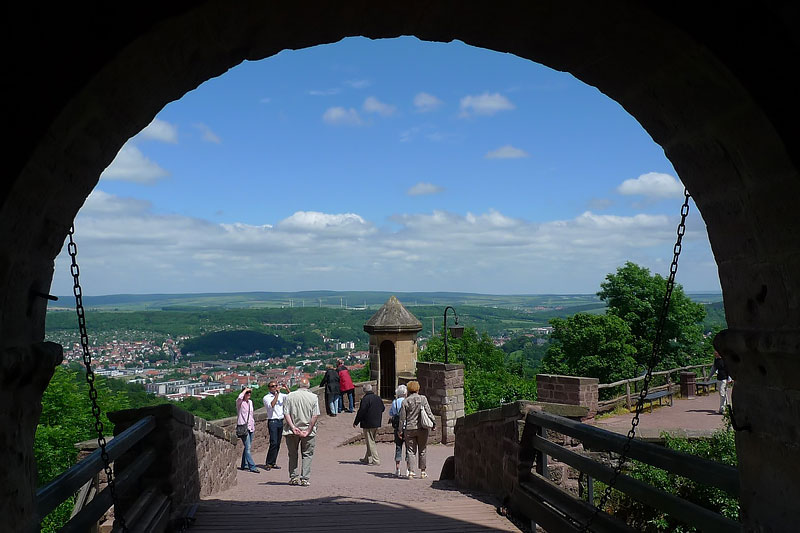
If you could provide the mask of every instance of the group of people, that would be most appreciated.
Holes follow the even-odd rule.
[[[265,470],[280,469],[276,462],[282,438],[286,441],[289,463],[289,485],[306,486],[310,484],[311,465],[314,453],[317,424],[320,414],[319,401],[317,395],[309,391],[309,380],[303,377],[297,390],[291,392],[283,382],[272,381],[268,383],[269,392],[263,398],[267,416],[270,442],[265,463]],[[420,385],[416,380],[398,387],[389,414],[394,430],[396,476],[412,479],[416,477],[426,478],[426,450],[429,431],[435,429],[434,417],[427,398],[419,393]],[[360,459],[360,463],[377,466],[381,464],[376,442],[377,432],[381,425],[385,407],[380,397],[374,393],[372,385],[368,383],[361,386],[364,393],[353,423],[353,427],[361,426],[366,444],[366,455]],[[252,389],[246,387],[237,397],[237,433],[244,445],[240,469],[260,473],[250,453],[255,428],[254,407],[251,399]],[[323,378],[326,388],[326,403],[331,409],[331,416],[336,416],[338,405],[331,405],[338,399],[327,395],[327,384]],[[345,366],[346,380],[341,379],[341,371],[336,373],[340,383],[346,383],[355,391]],[[402,452],[405,444],[407,469],[401,473]],[[350,395],[350,412],[354,412],[354,395]],[[419,475],[415,472],[418,463]]]
[[[320,386],[325,388],[325,401],[329,415],[335,416],[339,413],[345,412],[354,413],[355,386],[347,368],[344,364],[343,360],[338,359],[336,368],[329,366],[320,384]],[[344,403],[344,397],[348,397],[349,408],[345,410]]]
[[[309,391],[309,380],[304,378],[299,381],[298,389],[290,392],[284,383],[273,381],[268,382],[269,393],[264,396],[263,400],[267,415],[270,442],[265,463],[266,470],[281,469],[276,463],[281,443],[281,438],[285,438],[289,460],[289,485],[309,486],[310,482],[311,464],[314,452],[317,423],[320,413],[317,395]],[[244,445],[240,469],[259,473],[250,451],[255,427],[253,413],[252,390],[246,387],[237,397],[237,432]],[[281,388],[287,392],[281,392]]]

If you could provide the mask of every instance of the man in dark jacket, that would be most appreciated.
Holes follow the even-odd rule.
[[[338,411],[339,398],[340,394],[339,379],[339,375],[332,365],[328,365],[326,372],[320,384],[321,387],[325,387],[325,400],[328,410],[328,414],[331,416],[336,416]]]
[[[376,441],[376,436],[378,429],[382,423],[382,413],[386,409],[380,397],[373,393],[372,385],[368,383],[363,385],[364,396],[361,400],[353,425],[354,428],[360,423],[363,431],[366,444],[366,453],[364,458],[360,459],[362,463],[376,466],[380,465],[380,459],[377,448]]]

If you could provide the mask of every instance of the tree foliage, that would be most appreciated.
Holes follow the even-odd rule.
[[[652,354],[654,339],[666,289],[666,279],[657,274],[651,275],[649,270],[631,262],[626,262],[624,266],[607,275],[597,295],[608,304],[607,313],[619,317],[627,323],[633,338],[632,343],[636,351],[635,358],[640,365],[646,366]],[[664,340],[659,367],[664,368],[676,367],[707,361],[707,354],[703,354],[703,337],[702,322],[706,315],[703,305],[690,301],[679,284],[673,290],[665,323]]]
[[[688,479],[640,462],[632,461],[630,476],[700,506],[721,514],[735,521],[739,520],[739,504],[738,500],[719,489],[692,481]],[[697,532],[696,528],[686,525],[676,517],[643,505],[634,499],[616,491],[607,510],[625,521],[637,530],[650,533],[673,532],[682,533]],[[735,433],[731,428],[728,420],[727,427],[714,433],[710,438],[689,440],[685,438],[674,438],[664,434],[666,447],[731,466],[738,466],[735,445]]]
[[[42,400],[42,410],[34,442],[34,452],[38,471],[37,486],[43,486],[76,463],[78,451],[73,444],[97,437],[85,374],[59,365],[55,370],[53,377],[44,392]],[[132,407],[125,391],[113,390],[109,385],[109,381],[98,375],[95,380],[95,388],[98,394],[97,402],[101,409],[101,421],[103,425],[103,432],[106,436],[113,433],[113,426],[107,417],[106,412]],[[70,498],[42,520],[42,531],[54,531],[60,528],[69,518],[74,499]]]
[[[518,367],[508,365],[506,355],[503,351],[496,347],[486,333],[479,335],[475,328],[467,327],[461,339],[448,338],[448,362],[464,364],[465,381],[464,388],[466,413],[497,407],[502,404],[522,399],[527,400],[536,400],[535,380],[524,379]],[[430,339],[425,349],[420,355],[420,360],[444,362],[444,342],[442,336]]]
[[[221,353],[226,353],[228,357],[236,357],[244,355],[249,355],[257,351],[267,356],[279,356],[295,349],[295,343],[287,341],[275,334],[269,334],[248,330],[234,330],[232,331],[220,331],[206,334],[193,338],[185,340],[182,348],[185,353],[192,353],[196,355],[196,359],[210,360],[217,359]]]
[[[586,376],[598,378],[601,383],[609,383],[633,376],[636,368],[635,349],[632,343],[633,339],[628,325],[619,317],[612,315],[594,315],[579,313],[566,319],[553,319],[551,323],[554,329],[551,335],[551,342],[541,368],[543,373]]]

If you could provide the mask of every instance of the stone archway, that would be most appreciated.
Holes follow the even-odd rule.
[[[139,6],[134,14],[123,6],[96,13],[93,7],[55,6],[43,11],[17,3],[8,9],[9,37],[20,52],[11,56],[7,65],[10,93],[7,125],[16,135],[6,163],[9,178],[0,188],[0,280],[4,289],[0,312],[0,355],[3,375],[41,375],[32,354],[43,337],[46,301],[34,294],[49,292],[54,259],[76,213],[122,144],[148,124],[164,105],[246,59],[262,59],[283,50],[333,42],[347,36],[378,38],[412,35],[435,42],[459,39],[472,45],[509,53],[569,72],[613,98],[632,114],[662,147],[692,194],[705,220],[721,278],[730,330],[719,338],[719,349],[730,361],[738,384],[734,403],[739,424],[752,429],[736,434],[741,469],[743,518],[747,527],[780,529],[796,512],[789,502],[799,497],[800,394],[795,376],[800,372],[800,223],[795,204],[800,195],[799,148],[792,132],[799,116],[790,72],[778,51],[797,58],[797,13],[790,2],[762,5],[708,6],[678,3],[654,7],[623,0],[605,2],[541,0],[513,3],[494,9],[481,3],[411,0],[401,3],[357,1],[343,4],[318,1],[289,6],[248,0],[234,5],[220,0],[184,1],[162,6]],[[28,443],[35,427],[27,417],[9,431],[26,434],[16,441]],[[11,501],[23,506],[30,493],[32,467],[26,467],[26,487]]]

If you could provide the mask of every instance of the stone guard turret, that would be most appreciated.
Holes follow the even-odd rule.
[[[422,323],[403,306],[393,294],[389,299],[365,324],[363,328],[370,336],[369,348],[370,358],[371,380],[378,380],[378,390],[381,398],[392,399],[400,376],[413,378],[416,368],[417,356],[417,335],[422,329]]]

